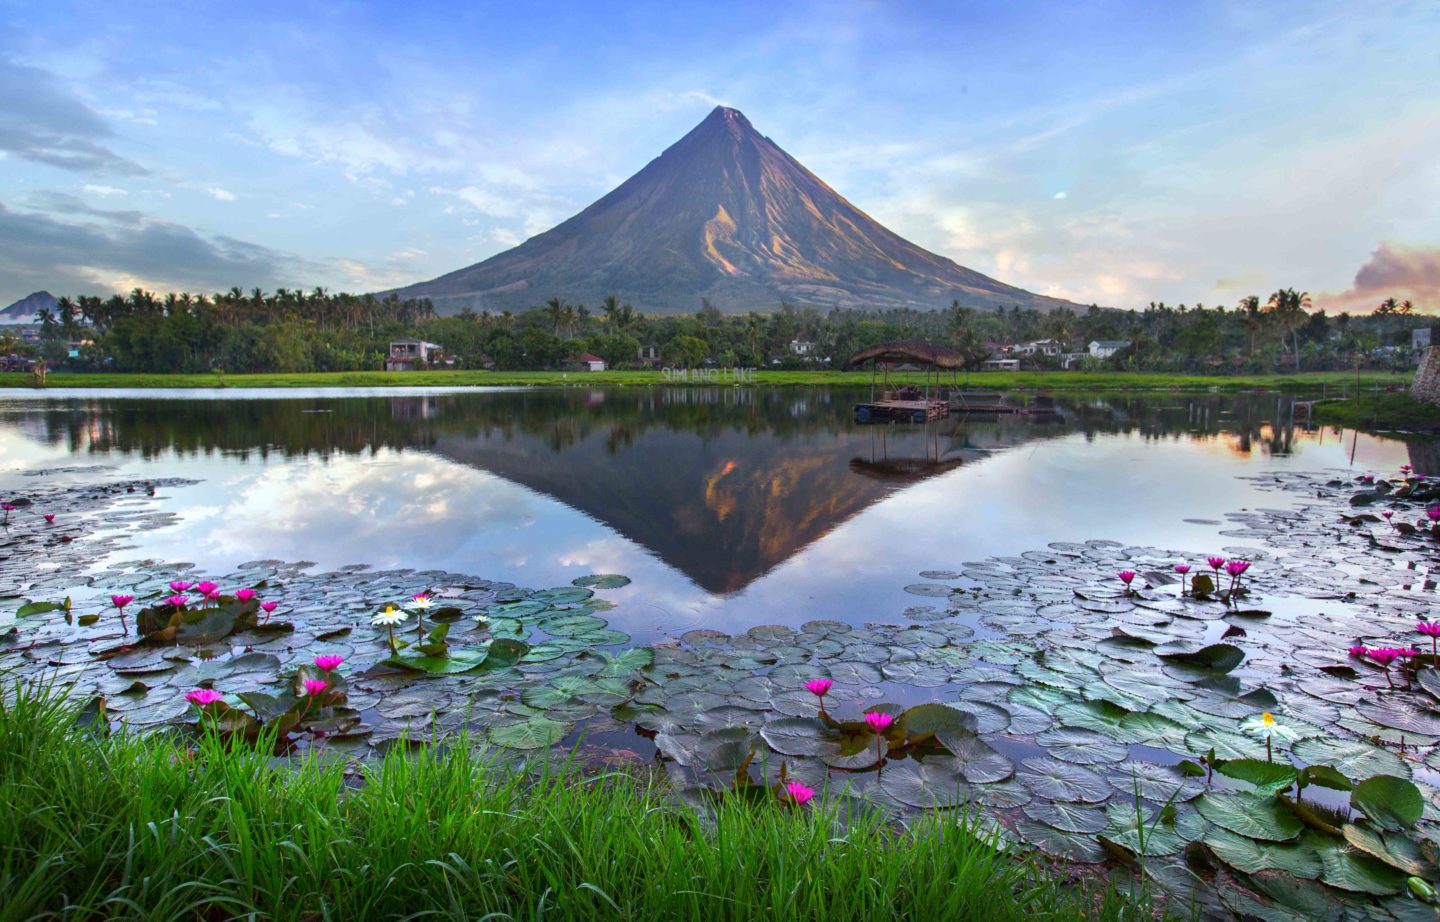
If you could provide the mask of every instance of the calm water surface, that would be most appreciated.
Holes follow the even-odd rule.
[[[817,616],[851,621],[888,620],[923,600],[902,591],[925,569],[954,569],[964,561],[1092,538],[1201,551],[1237,542],[1221,536],[1224,512],[1293,501],[1252,487],[1243,476],[1274,470],[1392,470],[1408,461],[1424,472],[1440,467],[1435,446],[1295,426],[1290,399],[1267,396],[1082,396],[1058,399],[1059,419],[954,417],[925,427],[860,427],[849,421],[858,392],[819,389],[569,388],[519,391],[229,392],[0,395],[0,489],[22,491],[31,484],[174,476],[198,479],[196,486],[164,491],[160,507],[178,514],[178,524],[141,534],[123,559],[139,555],[223,570],[260,558],[458,571],[535,587],[561,585],[588,573],[624,573],[635,582],[606,596],[620,604],[610,620],[642,641],[699,626],[741,630],[758,623],[798,624]]]

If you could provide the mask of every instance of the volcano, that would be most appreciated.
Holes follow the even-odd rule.
[[[724,311],[774,310],[781,301],[812,307],[933,308],[956,302],[979,309],[1018,306],[1045,310],[1073,304],[1006,285],[905,240],[850,203],[754,127],[739,110],[718,106],[695,128],[617,188],[563,223],[481,263],[393,292],[402,297],[430,298],[438,311],[524,309],[554,297],[593,304],[609,293],[650,313],[695,311],[704,299]]]

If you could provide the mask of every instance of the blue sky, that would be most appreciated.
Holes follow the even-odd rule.
[[[1368,307],[1389,293],[1440,309],[1440,6],[1428,2],[770,3],[37,3],[0,0],[0,305],[42,287],[59,294],[146,288],[209,291],[236,285],[375,290],[432,277],[490,256],[571,215],[644,165],[721,102],[733,106],[850,200],[905,237],[980,271],[1039,292],[1123,307],[1158,301],[1217,304],[1286,284],[1310,290],[1324,307]]]

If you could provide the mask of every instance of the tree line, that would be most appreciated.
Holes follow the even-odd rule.
[[[1411,329],[1428,323],[1409,302],[1387,299],[1367,314],[1330,316],[1313,308],[1309,294],[1293,288],[1241,299],[1234,307],[1154,303],[1141,310],[1063,308],[1048,312],[1018,307],[981,311],[954,303],[947,309],[817,309],[784,304],[770,313],[725,314],[705,301],[694,314],[647,315],[608,295],[594,309],[555,298],[520,312],[471,311],[440,317],[428,300],[281,289],[271,293],[236,289],[212,295],[156,294],[137,289],[125,296],[62,298],[54,311],[42,311],[39,352],[56,367],[159,373],[348,371],[382,368],[390,341],[411,336],[436,343],[463,368],[555,369],[588,352],[619,368],[641,365],[643,356],[673,367],[697,367],[705,363],[774,367],[839,367],[850,354],[875,343],[906,338],[928,339],[980,354],[1003,345],[1044,339],[1059,340],[1067,351],[1082,352],[1092,340],[1123,341],[1125,346],[1113,357],[1083,364],[1125,370],[1215,372],[1334,369],[1406,361]],[[0,355],[25,349],[12,336],[0,344]],[[1026,360],[1031,367],[1059,363],[1059,359],[1036,355]],[[78,341],[78,358],[68,355]]]

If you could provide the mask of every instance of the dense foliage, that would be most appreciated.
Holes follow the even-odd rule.
[[[612,368],[639,365],[641,355],[674,367],[695,367],[705,363],[767,367],[824,367],[879,341],[918,337],[975,350],[1042,339],[1060,340],[1067,351],[1083,352],[1091,340],[1123,341],[1127,346],[1104,360],[1085,358],[1078,366],[1117,370],[1225,373],[1406,364],[1410,330],[1424,322],[1408,304],[1389,299],[1366,317],[1311,311],[1309,295],[1289,288],[1276,291],[1264,302],[1252,295],[1233,308],[1154,304],[1140,311],[1101,309],[1041,311],[1017,308],[983,312],[955,304],[942,311],[837,309],[825,312],[783,304],[770,314],[726,315],[707,303],[695,314],[647,316],[609,296],[596,311],[556,299],[519,314],[465,311],[449,318],[437,316],[429,302],[311,291],[232,291],[211,296],[172,293],[162,297],[137,289],[128,296],[64,298],[56,312],[42,314],[42,351],[53,365],[135,372],[299,372],[380,369],[390,340],[415,336],[439,344],[465,368],[554,369],[585,353],[597,354]],[[1026,356],[1026,367],[1059,366],[1058,356]],[[68,355],[78,341],[78,358]]]

